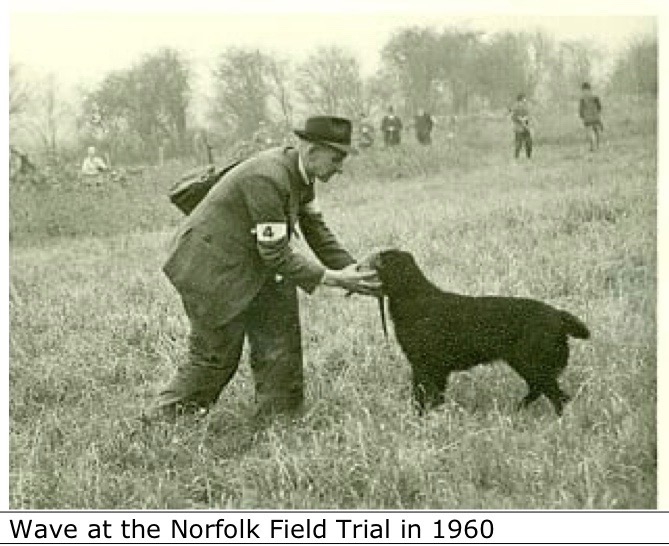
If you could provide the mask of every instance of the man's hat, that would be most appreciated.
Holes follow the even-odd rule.
[[[316,116],[307,119],[304,129],[294,129],[294,133],[302,139],[315,143],[326,145],[348,154],[357,154],[357,150],[351,146],[351,140],[352,126],[350,120],[344,118],[328,116]]]

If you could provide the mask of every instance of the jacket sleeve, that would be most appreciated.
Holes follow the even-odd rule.
[[[240,187],[255,233],[257,249],[262,260],[268,269],[281,275],[310,293],[319,285],[325,272],[326,268],[293,249],[290,240],[290,221],[286,213],[287,203],[290,197],[288,187],[283,187],[280,180],[267,176],[253,176],[243,182]]]
[[[303,204],[300,208],[299,221],[300,228],[307,243],[322,263],[331,269],[342,269],[354,263],[355,259],[343,248],[325,223],[323,216],[314,199]]]

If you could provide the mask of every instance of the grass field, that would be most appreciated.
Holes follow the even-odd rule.
[[[554,140],[538,135],[535,160],[516,164],[509,157],[508,122],[485,135],[463,136],[447,151],[439,141],[428,151],[409,144],[398,154],[379,151],[350,161],[349,174],[321,189],[320,199],[331,227],[354,254],[361,255],[376,247],[397,246],[411,250],[430,278],[446,289],[471,294],[497,294],[536,297],[583,317],[594,334],[590,341],[572,341],[572,357],[560,384],[575,397],[559,420],[544,398],[522,413],[514,408],[525,392],[524,383],[505,365],[497,364],[454,375],[445,406],[420,419],[410,405],[409,366],[393,340],[384,341],[375,301],[323,289],[302,300],[307,387],[307,414],[297,422],[278,421],[263,430],[253,426],[253,385],[245,363],[212,412],[202,421],[182,420],[174,427],[143,427],[136,417],[184,354],[187,325],[176,295],[159,271],[166,245],[179,217],[163,196],[170,177],[157,172],[122,188],[10,189],[10,508],[325,508],[354,509],[653,508],[656,504],[656,144],[654,126],[607,128],[607,144],[598,154],[588,154],[579,131]]]

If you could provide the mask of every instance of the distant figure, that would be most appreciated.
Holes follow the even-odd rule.
[[[359,147],[364,149],[373,146],[374,140],[374,127],[372,123],[370,123],[368,118],[364,112],[361,116],[359,128],[359,141],[358,143]]]
[[[90,146],[87,150],[87,155],[82,163],[81,172],[83,176],[91,180],[98,181],[100,175],[109,169],[102,158],[96,155],[96,150],[94,146]]]
[[[416,137],[419,143],[426,145],[431,144],[431,133],[434,125],[434,121],[431,115],[422,109],[419,109],[418,113],[415,117],[414,126],[415,124]]]
[[[389,106],[387,115],[383,117],[381,125],[381,130],[384,136],[384,143],[386,147],[391,146],[399,145],[401,141],[401,132],[403,127],[401,119],[394,114],[394,110],[392,106]]]
[[[601,113],[602,109],[601,102],[598,96],[593,95],[590,84],[586,82],[581,85],[582,92],[582,96],[579,102],[579,115],[585,126],[588,140],[590,145],[590,151],[592,152],[599,148],[600,142],[600,135],[603,130],[603,124],[601,120]]]
[[[516,104],[511,109],[511,117],[513,124],[515,139],[515,148],[514,157],[518,159],[522,148],[524,147],[527,159],[531,158],[532,150],[532,138],[530,126],[530,119],[526,96],[522,93],[517,96]]]
[[[458,126],[458,120],[457,115],[453,114],[446,120],[446,136],[448,144],[449,149],[452,149],[457,136]]]

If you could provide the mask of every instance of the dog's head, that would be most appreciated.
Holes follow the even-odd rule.
[[[390,296],[400,293],[404,293],[411,290],[411,285],[417,279],[416,274],[421,273],[411,253],[396,249],[389,249],[380,251],[370,256],[367,262],[368,266],[376,271],[381,282],[384,293]]]

